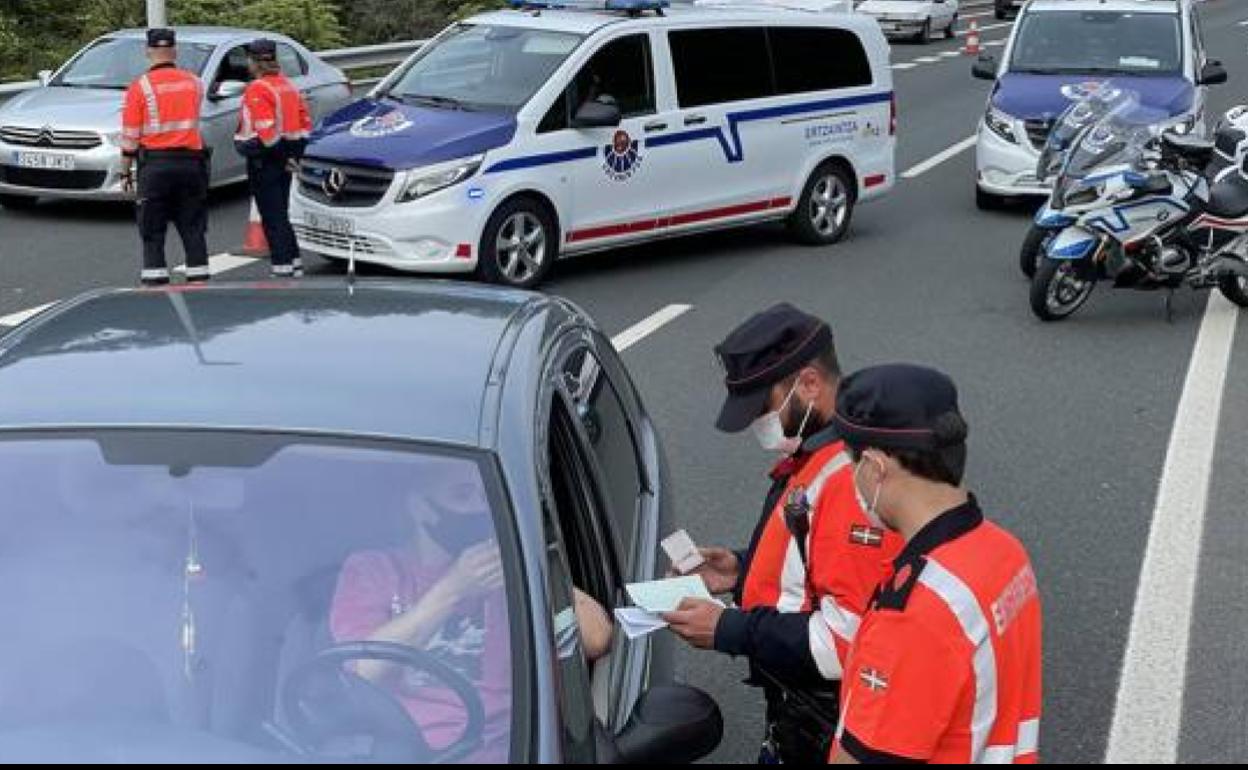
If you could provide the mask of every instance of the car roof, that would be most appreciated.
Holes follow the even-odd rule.
[[[258,30],[223,26],[195,26],[177,26],[173,27],[180,42],[204,43],[217,45],[243,37],[255,38],[260,37],[267,37],[284,40],[290,40],[287,36],[270,32]],[[139,28],[117,30],[109,34],[105,37],[126,38],[145,38],[147,30]]]
[[[572,306],[537,294],[443,281],[361,282],[349,287],[345,280],[226,285],[189,289],[99,291],[64,303],[0,338],[0,429],[151,426],[262,429],[400,438],[478,447],[484,399],[496,361],[509,358],[523,320],[544,309],[580,317]]]
[[[1173,0],[1032,0],[1026,7],[1026,12],[1043,12],[1067,10],[1074,10],[1078,11],[1095,10],[1153,13],[1177,13],[1181,11],[1182,4]]]
[[[822,12],[781,7],[767,2],[733,2],[707,5],[677,4],[665,9],[663,17],[648,13],[633,17],[621,12],[585,9],[574,10],[544,9],[540,11],[509,9],[477,14],[466,20],[470,23],[502,25],[573,33],[587,36],[605,27],[616,26],[643,29],[693,21],[705,21],[709,27],[719,23],[835,23],[843,28],[865,30],[877,24],[873,19],[863,15],[834,11]],[[802,0],[793,0],[798,5]]]

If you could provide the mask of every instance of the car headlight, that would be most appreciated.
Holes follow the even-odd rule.
[[[105,141],[110,147],[121,147],[123,135],[119,130],[115,132],[108,132],[102,135]]]
[[[408,172],[401,192],[398,198],[399,203],[410,202],[459,183],[475,174],[481,166],[483,154],[435,166],[416,169]]]
[[[1013,117],[995,108],[990,106],[984,115],[984,123],[992,132],[1008,142],[1018,145],[1018,140],[1014,131],[1014,121]]]

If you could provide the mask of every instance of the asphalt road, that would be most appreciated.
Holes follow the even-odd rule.
[[[547,288],[584,306],[613,334],[673,303],[694,308],[630,348],[625,357],[665,440],[681,522],[700,543],[743,544],[756,521],[768,460],[747,437],[720,436],[711,427],[721,393],[710,347],[751,311],[785,299],[832,322],[843,362],[849,368],[896,360],[927,362],[955,376],[972,429],[969,480],[989,514],[1017,534],[1032,552],[1045,602],[1046,703],[1041,754],[1046,761],[1091,762],[1104,758],[1132,615],[1169,440],[1207,300],[1180,292],[1173,321],[1167,324],[1160,295],[1099,291],[1075,320],[1044,326],[1032,317],[1015,255],[1028,223],[1028,209],[983,214],[973,207],[972,154],[968,150],[901,184],[889,198],[859,208],[850,239],[827,250],[793,246],[776,227],[707,235],[572,260],[556,271]],[[1248,607],[1241,590],[1248,582],[1248,516],[1248,322],[1241,312],[1232,348],[1204,524],[1182,535],[1202,539],[1186,671],[1176,653],[1172,685],[1184,692],[1179,758],[1188,761],[1234,761],[1248,754]],[[137,238],[127,207],[48,203],[31,212],[0,211],[0,319],[95,286],[131,284],[137,269]],[[989,85],[971,78],[968,57],[949,55],[961,42],[893,46],[901,124],[898,170],[910,169],[972,135]],[[710,653],[685,652],[678,663],[681,676],[715,694],[729,722],[716,761],[748,761],[756,757],[762,715],[758,698],[739,683],[744,665]],[[1227,66],[1232,80],[1212,92],[1214,115],[1248,96],[1248,1],[1214,0],[1201,6],[1208,46]],[[247,204],[242,191],[215,195],[211,241],[214,252],[228,252],[240,243]],[[1009,32],[989,16],[977,16],[990,46]],[[260,265],[232,271],[241,280],[263,275]]]

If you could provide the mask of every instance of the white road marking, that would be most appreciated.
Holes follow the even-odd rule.
[[[210,256],[209,263],[211,271],[214,276],[220,274],[247,266],[258,261],[257,259],[253,258],[237,256],[227,253]],[[185,274],[185,265],[175,267],[174,271],[180,274]]]
[[[14,327],[37,315],[51,307],[56,303],[53,302],[6,316],[0,318],[0,327]]]
[[[964,54],[960,51],[955,51],[949,51],[943,52],[939,54],[941,57],[948,58],[958,57]]]
[[[929,171],[974,146],[978,137],[973,135],[925,160],[905,171],[900,175],[905,179],[913,179]]]
[[[630,348],[687,312],[693,309],[691,305],[679,304],[673,304],[665,307],[617,335],[611,341],[618,351],[623,352]]]
[[[916,64],[907,62],[908,63],[899,63],[891,65],[892,70],[906,70],[911,69],[917,66]]]
[[[914,60],[915,63],[926,64],[931,64],[939,61],[939,58],[935,56],[923,56],[925,57],[920,57]]]
[[[1105,763],[1176,763],[1182,720],[1183,696],[1199,558],[1222,402],[1238,315],[1237,308],[1216,291],[1211,296],[1197,338],[1175,418],[1157,496],[1135,601],[1106,754]]]

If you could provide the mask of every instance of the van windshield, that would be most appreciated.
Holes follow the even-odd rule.
[[[1179,74],[1182,68],[1181,41],[1179,15],[1170,13],[1111,11],[1048,11],[1025,14],[1015,43],[1010,72],[1042,74],[1107,74],[1134,75]]]
[[[488,110],[514,112],[524,105],[578,46],[583,37],[572,33],[483,24],[458,24],[442,35],[395,77],[382,95],[400,101],[448,109]]]

